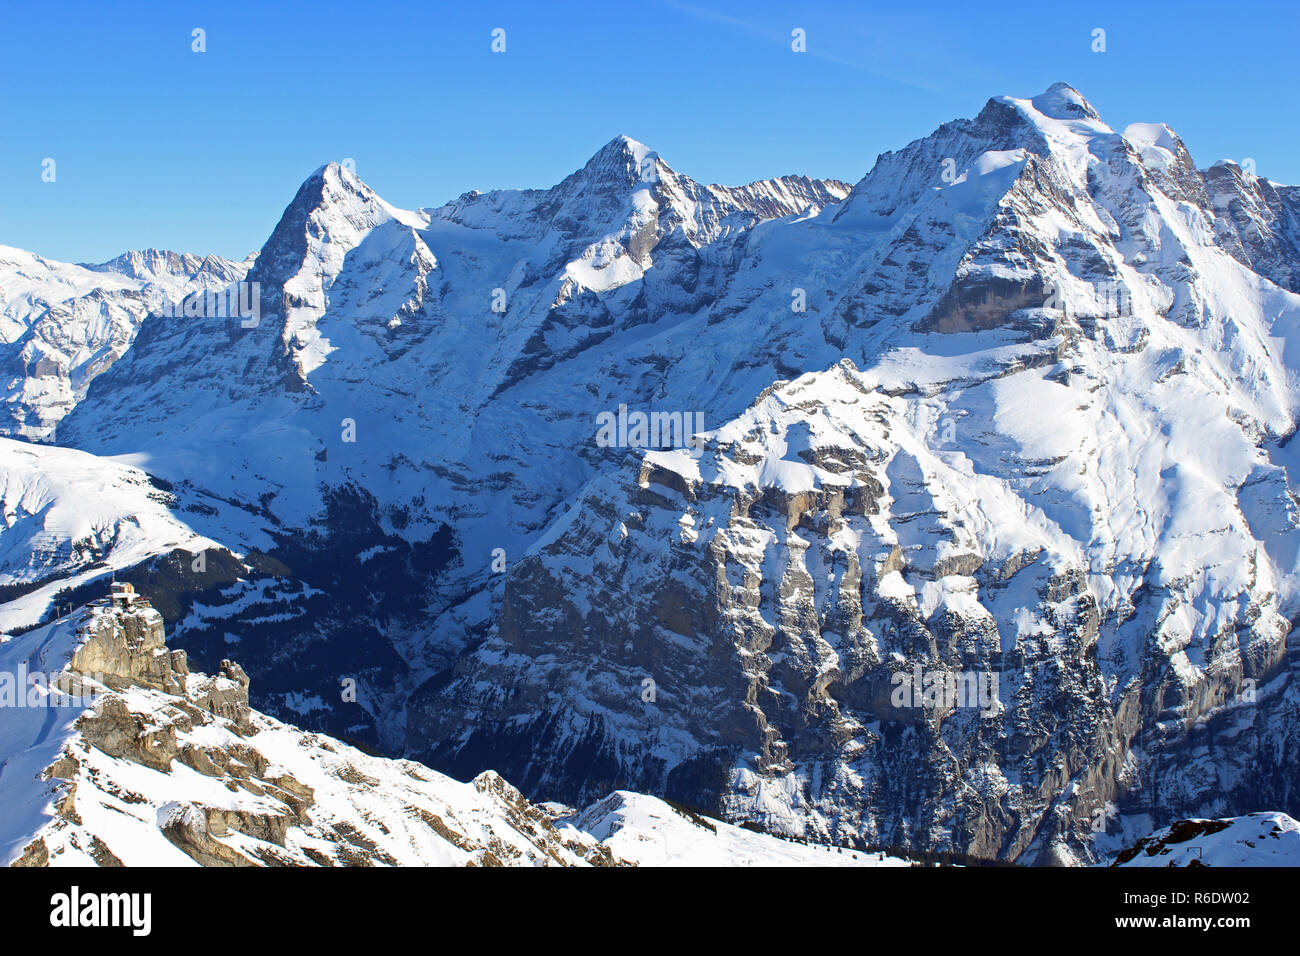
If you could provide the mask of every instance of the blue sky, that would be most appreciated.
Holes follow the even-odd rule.
[[[557,182],[620,132],[656,148],[669,165],[701,181],[734,184],[792,171],[857,181],[881,152],[899,147],[951,118],[974,115],[991,94],[1033,95],[1059,79],[1077,87],[1116,129],[1135,121],[1165,121],[1182,135],[1200,166],[1219,158],[1254,159],[1258,173],[1283,182],[1300,183],[1295,66],[1300,17],[1288,3],[791,3],[646,0],[636,3],[370,3],[58,3],[7,5],[0,43],[0,242],[66,261],[101,261],[130,248],[153,246],[240,258],[261,245],[303,178],[327,160],[353,158],[360,176],[391,202],[406,207],[437,205],[472,188],[547,186]],[[806,30],[808,53],[790,51],[793,28]],[[506,29],[506,53],[491,52],[491,30]],[[206,30],[206,53],[190,50],[195,27]],[[1106,53],[1091,52],[1095,28],[1106,30]],[[45,158],[55,159],[55,182],[41,181]]]

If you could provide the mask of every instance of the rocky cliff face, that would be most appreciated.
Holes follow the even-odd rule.
[[[591,483],[567,516],[519,565],[509,579],[498,631],[411,706],[412,745],[434,763],[462,773],[490,760],[532,790],[580,803],[615,785],[663,793],[771,827],[826,839],[944,849],[1033,863],[1071,863],[1104,855],[1122,835],[1174,814],[1204,813],[1240,805],[1291,805],[1298,767],[1285,748],[1298,714],[1284,605],[1252,577],[1218,582],[1176,578],[1157,588],[1161,557],[1120,591],[1098,599],[1097,562],[1007,475],[1000,480],[926,441],[934,421],[848,363],[771,390],[747,415],[712,434],[706,454],[648,453],[638,467]],[[1192,663],[1184,608],[1216,602],[1243,616],[1234,627],[1214,626]],[[1240,546],[1247,564],[1259,549],[1239,532],[1199,532],[1217,551]],[[899,696],[914,674],[951,691]],[[1059,474],[1073,481],[1077,466],[1061,461]]]
[[[1269,181],[1230,162],[1219,162],[1205,171],[1206,194],[1216,214],[1216,235],[1231,254],[1259,274],[1268,278],[1279,286],[1294,292],[1300,292],[1300,211],[1300,189]]]
[[[239,665],[225,660],[214,677],[190,672],[185,652],[165,647],[162,617],[143,599],[100,601],[52,624],[0,644],[0,792],[7,818],[0,828],[0,862],[16,866],[78,865],[327,866],[443,865],[486,866],[599,866],[658,865],[683,855],[716,865],[771,865],[788,862],[905,866],[905,861],[876,855],[831,856],[826,849],[803,847],[675,810],[653,797],[621,793],[579,815],[565,807],[536,807],[498,774],[488,771],[464,785],[411,761],[376,758],[336,740],[281,724],[250,707],[249,679]]]

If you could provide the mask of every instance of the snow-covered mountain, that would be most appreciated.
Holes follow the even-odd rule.
[[[714,865],[909,865],[898,858],[794,844],[680,810],[652,797],[621,792],[569,819],[556,820],[492,771],[462,784],[412,761],[375,758],[338,741],[282,724],[249,707],[249,678],[238,665],[225,660],[217,677],[190,672],[185,653],[165,647],[162,617],[148,602],[125,590],[19,637],[0,640],[0,863],[22,866],[213,866],[298,865],[629,866],[687,862]]]
[[[131,251],[105,263],[77,265],[55,262],[15,248],[0,245],[0,372],[4,377],[4,392],[0,400],[0,434],[42,440],[51,438],[60,419],[83,397],[91,381],[110,367],[128,349],[145,314],[152,309],[173,306],[192,293],[216,291],[242,279],[250,263],[237,263],[214,256],[200,257],[159,250]]]
[[[240,654],[256,673],[264,668],[259,655],[284,653],[288,628],[299,627],[303,643],[329,646],[319,679],[329,688],[364,660],[368,725],[330,726],[331,731],[401,749],[406,697],[491,622],[494,554],[516,559],[582,482],[623,451],[591,446],[591,392],[574,392],[579,382],[628,372],[612,356],[676,316],[706,309],[750,233],[775,214],[796,219],[847,193],[845,185],[794,176],[733,189],[702,186],[676,173],[642,146],[621,136],[600,150],[584,168],[551,189],[467,195],[439,210],[397,210],[337,163],[321,168],[301,187],[245,279],[262,290],[258,325],[150,316],[127,356],[60,426],[59,443],[131,460],[167,481],[181,501],[198,495],[220,524],[246,519],[247,532],[236,541],[220,535],[197,514],[186,519],[240,553],[260,548],[327,596],[291,622],[278,621],[274,646],[254,634]],[[218,661],[231,628],[209,616],[181,623],[177,637],[208,666]],[[331,717],[277,708],[314,697],[300,684],[268,689],[285,695],[271,710],[307,721]],[[616,408],[624,385],[609,384],[599,406]]]
[[[171,516],[226,555],[220,581],[175,580],[153,565],[139,575],[174,603],[175,641],[210,670],[235,647],[275,716],[423,760],[466,779],[492,767],[533,798],[585,805],[619,789],[644,791],[823,842],[949,850],[1032,863],[1096,862],[1176,819],[1226,816],[1263,806],[1298,815],[1300,699],[1293,677],[1299,543],[1292,446],[1299,404],[1298,192],[1225,162],[1201,171],[1175,133],[1159,123],[1112,129],[1077,91],[1060,83],[1034,98],[1003,97],[878,161],[856,186],[792,176],[731,189],[694,183],[646,147],[620,136],[551,190],[472,192],[438,209],[399,210],[338,164],[305,181],[245,278],[260,288],[260,322],[193,322],[157,313],[58,425],[58,443],[143,468],[167,491]],[[682,427],[652,448],[632,427],[603,432],[601,420],[670,413]],[[328,707],[344,678],[359,682],[359,708]],[[961,679],[976,701],[918,691]]]
[[[411,704],[412,748],[427,740],[434,762],[464,771],[491,755],[527,788],[580,800],[612,778],[795,831],[962,850],[1031,862],[1070,862],[1102,854],[1155,821],[1258,804],[1294,807],[1296,703],[1287,639],[1296,610],[1296,512],[1285,442],[1295,430],[1296,362],[1290,350],[1300,299],[1248,267],[1182,144],[1164,127],[1112,132],[1076,92],[1060,86],[1033,100],[994,99],[973,123],[956,123],[880,162],[840,207],[799,225],[805,257],[765,284],[768,305],[737,310],[745,318],[777,311],[794,286],[831,290],[812,331],[856,358],[765,391],[748,410],[711,431],[705,455],[651,451],[593,479],[509,576],[496,631]],[[927,674],[974,675],[997,689],[990,707],[898,707],[891,690],[918,667]],[[797,246],[776,227],[751,240],[751,257],[789,263],[764,246]],[[861,264],[847,283],[834,237],[852,228]],[[638,692],[649,679],[658,693],[651,705]]]

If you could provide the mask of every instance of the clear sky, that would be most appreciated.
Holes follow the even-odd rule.
[[[1281,182],[1299,183],[1297,53],[1300,49],[1300,13],[1294,2],[1069,3],[795,2],[475,2],[21,3],[11,0],[0,21],[0,241],[64,261],[102,261],[130,248],[157,247],[240,258],[261,245],[304,177],[326,161],[353,158],[358,174],[391,202],[407,208],[440,204],[472,188],[549,186],[563,178],[619,132],[647,143],[672,167],[701,181],[734,184],[791,172],[857,181],[880,152],[900,147],[951,118],[974,115],[992,94],[1034,95],[1059,79],[1078,87],[1115,129],[1136,121],[1164,121],[1182,135],[1201,167],[1221,158],[1254,159],[1258,173]],[[790,50],[795,27],[806,31],[807,53]],[[493,28],[505,29],[506,52],[491,52]],[[206,53],[192,52],[194,28],[206,30]],[[1096,28],[1105,29],[1106,52],[1092,52]],[[54,159],[55,182],[41,181],[46,158]]]

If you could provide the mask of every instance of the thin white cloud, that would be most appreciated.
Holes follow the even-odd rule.
[[[755,36],[774,43],[787,43],[791,40],[789,35],[719,11],[674,0],[660,0],[661,4],[699,20],[723,24],[737,28]],[[854,60],[822,51],[810,40],[805,54],[817,59],[915,89],[934,93],[937,88],[927,83],[881,71]]]

